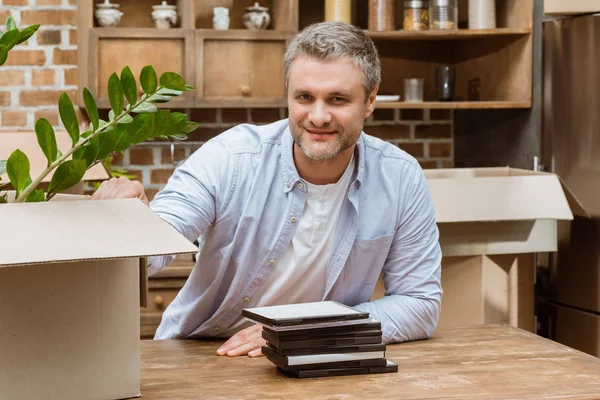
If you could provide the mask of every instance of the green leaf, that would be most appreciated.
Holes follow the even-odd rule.
[[[135,132],[132,144],[137,144],[154,138],[154,134],[157,118],[155,116],[164,110],[161,110],[156,113],[152,114],[141,114],[137,116],[134,120],[133,128]]]
[[[83,97],[86,111],[91,122],[93,127],[94,131],[99,128],[99,115],[97,105],[95,100],[93,96],[87,87],[84,87],[83,92]]]
[[[0,196],[0,204],[6,204],[7,202],[7,200],[5,196],[3,197],[4,196]]]
[[[125,150],[130,147],[137,132],[143,126],[136,126],[135,119],[133,124],[125,125],[118,125],[115,127],[116,137],[116,142],[114,148],[114,152],[120,152]]]
[[[78,122],[74,107],[69,97],[66,93],[62,93],[59,99],[59,113],[62,121],[71,139],[73,147],[77,143],[79,139],[80,133]]]
[[[170,89],[184,91],[186,85],[184,80],[179,74],[172,72],[166,72],[161,75],[160,80],[160,85],[166,88]]]
[[[58,151],[56,139],[54,131],[51,125],[47,119],[41,118],[36,122],[35,126],[35,130],[37,138],[38,143],[48,161],[48,165],[57,160],[57,155]]]
[[[182,133],[174,133],[176,134],[171,134],[169,137],[173,138],[177,140],[182,140],[182,141],[187,139],[188,138],[186,134]]]
[[[56,193],[61,192],[75,185],[82,179],[87,168],[85,160],[68,160],[58,166],[52,178],[49,186],[48,193]]]
[[[0,44],[0,66],[4,64],[6,62],[8,55],[8,47],[4,45]]]
[[[26,197],[26,202],[43,202],[45,199],[45,193],[43,189],[38,189],[33,191]]]
[[[57,150],[56,159],[53,161],[55,161],[62,157],[63,155],[63,154],[58,148]]]
[[[108,88],[108,92],[109,100],[111,107],[114,111],[116,115],[120,115],[123,110],[124,100],[124,96],[123,87],[120,80],[115,72],[109,77]]]
[[[18,44],[25,42],[27,40],[39,29],[40,25],[36,24],[28,27],[20,31],[19,35],[19,39],[17,43]]]
[[[141,71],[140,76],[140,82],[143,89],[145,93],[151,95],[155,93],[157,89],[157,75],[154,68],[150,65],[144,67]]]
[[[17,195],[26,188],[30,172],[30,163],[26,155],[18,149],[11,154],[12,155],[8,158],[6,168],[9,179],[13,187],[16,191]]]
[[[168,96],[161,95],[154,93],[156,94],[154,94],[146,99],[147,102],[154,103],[165,103],[170,101],[172,97]]]
[[[7,160],[0,160],[0,176],[5,174],[7,170],[6,168],[7,162]]]
[[[133,74],[128,66],[123,68],[121,75],[121,81],[123,88],[125,96],[130,105],[134,105],[137,101],[137,86],[135,78]]]
[[[154,113],[157,111],[157,107],[153,104],[146,101],[144,101],[132,110],[132,112],[137,113]]]
[[[180,132],[187,134],[197,130],[200,124],[192,121],[186,121],[186,125],[184,127]]]
[[[102,160],[104,159],[114,152],[115,146],[117,142],[117,137],[118,133],[116,129],[112,129],[102,132],[99,136],[99,148],[98,153],[96,156],[96,160]]]
[[[184,92],[180,90],[176,90],[165,88],[167,87],[162,87],[155,93],[159,95],[170,96],[179,96]]]
[[[133,118],[128,114],[123,114],[117,122],[117,124],[127,124],[133,122]],[[111,110],[109,112],[109,121],[113,121],[116,117],[114,112],[115,111]]]
[[[197,88],[193,86],[189,85],[186,84],[184,88],[184,91],[193,91],[197,90]]]
[[[0,44],[7,46],[9,50],[13,48],[17,43],[20,37],[18,29],[14,29],[5,33],[0,39]]]
[[[154,114],[156,117],[155,125],[153,131],[153,135],[147,138],[147,140],[153,139],[157,137],[163,136],[167,136],[172,125],[172,121],[169,110],[160,110]]]
[[[5,22],[6,27],[6,31],[10,31],[17,28],[16,22],[14,20],[12,16],[9,16],[6,20],[6,24]]]

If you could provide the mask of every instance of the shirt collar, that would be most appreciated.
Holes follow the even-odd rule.
[[[281,148],[281,160],[282,174],[284,185],[284,193],[286,193],[293,189],[294,185],[301,180],[294,163],[293,156],[293,140],[288,124],[283,133]],[[352,177],[352,182],[357,181],[360,185],[364,176],[365,162],[365,149],[364,132],[361,133],[354,151],[354,155],[356,159],[355,164],[355,170]]]

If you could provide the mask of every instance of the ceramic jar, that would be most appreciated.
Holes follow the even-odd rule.
[[[104,27],[116,27],[120,21],[123,14],[122,12],[118,10],[119,4],[110,3],[110,0],[105,0],[104,3],[100,3],[96,4],[96,9],[94,14],[97,22],[99,26]]]
[[[243,19],[246,27],[251,30],[265,30],[270,22],[270,16],[268,13],[268,8],[259,6],[259,2],[256,2],[253,7],[245,7],[246,12]]]
[[[176,6],[167,4],[167,1],[162,1],[161,5],[152,6],[152,19],[158,29],[168,29],[175,26],[177,23],[177,17]]]
[[[229,13],[229,9],[225,7],[214,7],[213,12],[214,16],[213,17],[213,28],[216,30],[228,30],[230,22]]]

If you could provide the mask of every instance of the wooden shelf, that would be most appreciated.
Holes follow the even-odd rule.
[[[453,102],[430,102],[414,103],[397,101],[399,102],[376,102],[376,109],[502,109],[525,108],[531,108],[531,103],[526,101],[521,102],[515,101],[475,101]]]
[[[401,30],[381,32],[365,31],[368,36],[375,40],[464,40],[495,37],[516,37],[528,35],[532,33],[531,28],[497,28],[499,29],[476,30],[463,29],[454,31],[440,30],[412,31],[405,31]]]

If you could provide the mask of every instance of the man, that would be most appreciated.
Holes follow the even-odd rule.
[[[293,40],[286,53],[284,63],[288,101],[289,119],[264,126],[239,125],[210,140],[176,170],[166,186],[153,200],[151,208],[191,241],[199,237],[199,252],[196,265],[187,282],[165,313],[156,334],[156,339],[213,336],[230,338],[216,354],[261,356],[261,327],[241,318],[242,308],[326,300],[334,300],[368,312],[382,323],[383,339],[389,342],[428,338],[437,324],[441,302],[440,269],[441,255],[433,207],[424,176],[416,160],[395,146],[362,133],[363,122],[373,111],[380,78],[380,65],[375,45],[360,29],[344,23],[320,23],[308,27]],[[141,183],[121,179],[104,182],[93,198],[145,197]],[[373,302],[369,301],[381,270],[384,274],[386,296]],[[150,259],[149,272],[154,273],[174,258],[164,257]]]

